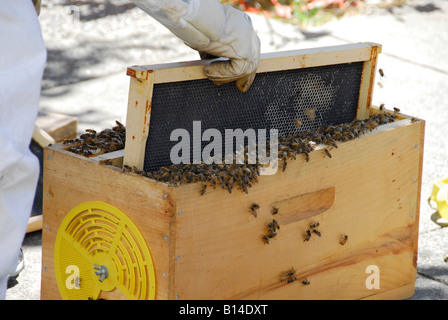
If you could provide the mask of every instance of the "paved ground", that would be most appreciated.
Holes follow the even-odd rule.
[[[253,16],[253,22],[262,42],[262,52],[267,52],[360,42],[376,42],[383,45],[383,51],[379,58],[379,66],[387,75],[375,87],[373,101],[377,106],[381,103],[400,108],[403,112],[426,120],[426,129],[419,239],[418,270],[415,294],[411,299],[420,300],[448,299],[448,264],[443,261],[448,252],[448,228],[444,228],[430,220],[435,211],[425,202],[431,193],[433,182],[448,176],[448,127],[445,122],[448,118],[448,60],[445,55],[448,44],[448,1],[423,1],[409,1],[405,6],[383,9],[372,3],[359,15],[328,23],[319,27],[301,28],[259,16]],[[59,0],[50,2],[43,9],[40,17],[42,28],[48,51],[48,66],[45,72],[40,111],[64,113],[78,117],[79,134],[89,127],[99,130],[113,126],[115,119],[125,123],[129,80],[125,73],[126,67],[135,64],[148,64],[196,59],[198,55],[147,16],[126,1],[77,1]],[[7,292],[7,299],[40,299],[41,231],[28,234],[24,241],[25,269],[19,277],[19,284]]]

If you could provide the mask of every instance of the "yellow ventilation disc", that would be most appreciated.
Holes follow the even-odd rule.
[[[155,299],[155,279],[153,262],[145,241],[138,229],[128,217],[120,210],[106,203],[100,202],[87,202],[77,206],[66,215],[59,228],[56,238],[54,254],[55,271],[58,287],[63,299],[78,300],[97,299],[102,291],[119,290],[127,299],[150,300]]]

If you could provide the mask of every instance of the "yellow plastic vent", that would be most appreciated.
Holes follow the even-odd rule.
[[[78,300],[99,298],[102,291],[108,291],[119,290],[127,299],[146,300],[151,300],[155,298],[155,277],[152,259],[145,241],[138,229],[130,219],[120,210],[104,202],[87,202],[77,206],[66,215],[61,224],[58,231],[55,244],[54,256],[55,270],[58,287],[63,299]]]

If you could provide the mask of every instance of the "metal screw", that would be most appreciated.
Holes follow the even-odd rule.
[[[101,282],[105,280],[108,276],[109,275],[108,270],[104,265],[99,266],[101,265],[94,264],[93,268],[97,270],[95,273],[95,274],[99,276],[99,279],[97,279]]]

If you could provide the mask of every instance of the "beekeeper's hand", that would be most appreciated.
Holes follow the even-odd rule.
[[[217,57],[228,58],[220,61],[214,61],[204,68],[205,75],[216,84],[221,84],[236,81],[236,85],[240,91],[244,92],[248,90],[254,80],[260,56],[260,42],[254,30],[250,17],[245,13],[232,7],[222,4],[217,0],[132,0],[136,5],[167,27],[170,31],[192,48],[200,52],[202,57],[206,54]]]

